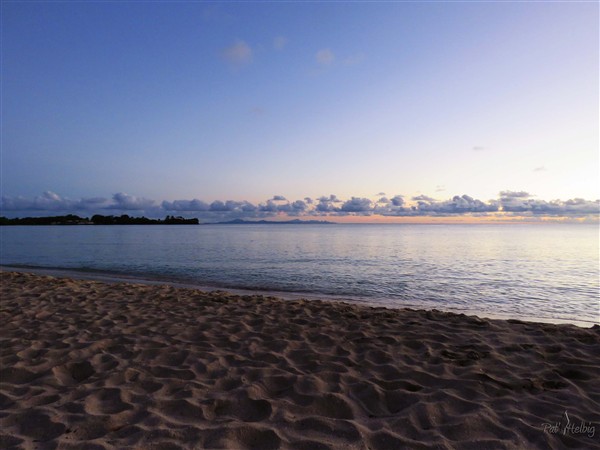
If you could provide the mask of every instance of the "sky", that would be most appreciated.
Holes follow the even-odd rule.
[[[290,217],[334,218],[343,221],[374,221],[455,218],[598,219],[600,192],[599,133],[599,4],[595,2],[145,2],[2,2],[2,62],[1,211],[7,217],[73,213],[82,215],[123,213],[161,217],[169,213],[211,221],[237,217],[284,219]]]

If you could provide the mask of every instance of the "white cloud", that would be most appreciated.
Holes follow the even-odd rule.
[[[108,207],[111,209],[126,210],[142,210],[149,209],[154,207],[154,200],[138,197],[121,192],[113,195],[113,199],[114,203]]]
[[[248,64],[252,62],[253,56],[253,51],[251,47],[245,42],[241,40],[236,40],[232,45],[226,48],[222,51],[222,55],[225,60],[231,64],[235,66],[240,66]]]
[[[335,59],[335,55],[334,54],[330,49],[326,48],[327,49],[322,49],[317,52],[315,57],[316,57],[317,62],[321,65],[326,66],[331,65]]]
[[[351,199],[343,203],[341,210],[345,212],[362,213],[370,213],[373,209],[372,202],[370,199],[366,198],[352,197]]]
[[[415,215],[456,215],[472,213],[486,213],[498,211],[498,201],[491,201],[487,203],[473,198],[467,195],[455,196],[451,199],[444,201],[437,201],[424,195],[412,199],[418,201],[417,205],[411,208]]]
[[[32,198],[3,196],[0,200],[1,215],[16,216],[29,212],[35,215],[80,214],[119,214],[134,211],[140,215],[159,217],[176,212],[210,222],[239,218],[254,219],[273,217],[282,214],[290,216],[326,216],[330,217],[354,215],[365,216],[379,215],[400,217],[433,216],[437,217],[467,215],[492,216],[499,214],[508,214],[514,216],[536,217],[545,216],[574,218],[597,217],[600,213],[600,200],[593,201],[577,198],[564,201],[560,200],[547,201],[533,199],[530,193],[523,191],[501,191],[497,200],[482,201],[466,195],[455,196],[447,200],[439,201],[425,195],[414,196],[409,203],[401,194],[391,198],[383,197],[376,201],[368,198],[354,197],[344,201],[335,195],[323,196],[314,201],[307,197],[303,200],[289,201],[279,194],[262,203],[254,204],[248,201],[216,200],[211,203],[196,199],[167,201],[158,204],[153,200],[122,193],[113,194],[112,199],[98,198],[69,199],[47,190],[42,195]]]
[[[169,211],[184,211],[188,212],[197,211],[208,211],[210,208],[207,203],[197,199],[191,200],[176,200],[172,202],[163,201],[161,205],[164,210]]]
[[[391,200],[391,201],[394,207],[395,206],[402,207],[405,203],[404,199],[402,195],[395,195]]]
[[[548,202],[543,200],[536,200],[525,198],[520,198],[511,197],[507,198],[502,198],[500,202],[504,212],[514,213],[518,215],[551,216],[576,217],[580,217],[588,215],[596,215],[600,214],[600,200],[593,201],[577,198],[564,201],[556,200]]]
[[[73,200],[65,198],[54,192],[50,191],[45,191],[41,196],[37,196],[32,199],[28,199],[20,196],[14,197],[3,196],[0,202],[0,209],[10,211],[49,211],[60,212],[74,210],[88,210],[102,208],[107,205],[107,200],[103,198],[83,198],[79,200]]]

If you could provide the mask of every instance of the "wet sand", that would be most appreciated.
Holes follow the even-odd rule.
[[[260,449],[399,449],[403,448],[470,449],[495,448],[600,448],[600,326],[584,329],[576,326],[482,319],[437,311],[393,310],[319,301],[285,300],[256,295],[244,296],[174,287],[78,280],[2,271],[0,305],[0,448],[49,449],[175,449],[179,448]]]

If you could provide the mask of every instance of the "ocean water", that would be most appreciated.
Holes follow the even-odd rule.
[[[339,224],[333,225],[213,225],[191,226],[78,226],[0,227],[0,264],[76,271],[153,280],[164,280],[213,288],[252,290],[313,298],[337,299],[388,307],[430,308],[493,317],[566,322],[587,326],[600,322],[599,271],[599,233],[596,225],[539,224],[481,225],[377,225]]]

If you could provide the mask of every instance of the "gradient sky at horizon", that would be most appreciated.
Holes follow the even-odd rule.
[[[344,198],[423,194],[442,199],[465,194],[484,200],[496,198],[501,190],[526,191],[543,200],[579,198],[595,200],[600,196],[598,87],[599,3],[300,3],[32,2],[2,2],[2,195],[32,197],[49,190],[71,198],[110,196],[117,191],[160,200],[194,199],[263,201],[277,194],[292,200],[334,194]]]

